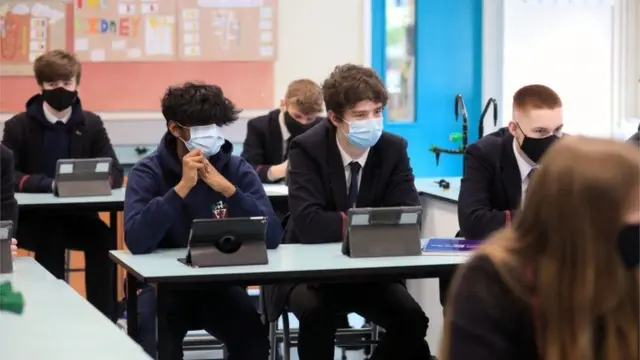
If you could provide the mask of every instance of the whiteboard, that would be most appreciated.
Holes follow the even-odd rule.
[[[612,112],[613,66],[613,2],[605,0],[504,0],[503,95],[503,120],[505,125],[512,119],[512,96],[520,87],[531,84],[544,84],[554,89],[562,98],[564,106],[565,133],[579,134],[602,137],[611,137],[613,132]]]

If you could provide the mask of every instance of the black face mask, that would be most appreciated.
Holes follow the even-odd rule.
[[[45,102],[52,108],[57,111],[62,111],[68,108],[73,105],[76,100],[78,96],[77,91],[70,91],[62,87],[57,88],[48,90],[42,90],[42,96]]]
[[[292,139],[299,135],[303,133],[310,128],[310,125],[300,123],[296,120],[286,111],[284,114],[284,122],[287,129],[291,135]]]
[[[540,159],[552,144],[560,138],[555,135],[551,135],[544,138],[532,138],[525,135],[524,139],[520,147],[527,157],[534,162],[538,163]]]
[[[619,253],[625,266],[630,269],[638,267],[640,262],[640,224],[636,224],[634,225],[628,225],[623,228],[620,233],[617,240]]]

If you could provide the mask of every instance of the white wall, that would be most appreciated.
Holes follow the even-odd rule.
[[[637,121],[632,119],[632,107],[638,108],[637,82],[630,84],[628,80],[640,77],[632,74],[632,68],[639,65],[637,49],[631,48],[631,36],[637,33],[638,16],[629,16],[632,6],[639,7],[638,0],[548,0],[533,1],[517,0],[483,0],[484,7],[483,58],[483,98],[496,97],[501,108],[499,127],[505,125],[511,119],[511,96],[519,87],[531,83],[543,83],[557,90],[565,102],[565,127],[568,132],[599,136],[623,137],[628,135],[633,127],[637,128]],[[488,120],[485,126],[490,131],[493,127]]]
[[[275,65],[275,93],[274,105],[278,103],[284,94],[289,83],[298,78],[309,78],[320,83],[325,79],[336,65],[350,63],[363,64],[370,54],[365,54],[364,18],[363,5],[371,0],[279,0],[278,4],[279,28],[278,42],[279,50],[278,58]]]

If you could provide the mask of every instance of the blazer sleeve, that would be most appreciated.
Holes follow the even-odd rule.
[[[24,123],[21,118],[15,117],[5,122],[3,131],[2,144],[11,150],[13,154],[13,162],[14,170],[13,175],[14,179],[13,183],[16,192],[36,193],[45,193],[53,191],[53,179],[43,174],[30,174],[22,171],[23,165],[21,161],[25,145],[29,140],[22,137],[20,126],[21,122]]]
[[[12,152],[6,147],[0,144],[0,174],[1,178],[0,183],[0,220],[9,220],[13,222],[14,228],[17,226],[18,212],[18,206],[14,191],[14,161]]]
[[[383,202],[384,206],[388,207],[409,206],[420,206],[420,202],[419,195],[415,186],[415,180],[413,171],[410,165],[410,160],[407,151],[407,141],[401,138],[401,146],[399,146],[399,155],[398,160],[395,164],[389,181],[386,186],[386,190]]]
[[[91,145],[91,157],[96,158],[112,158],[112,165],[110,179],[112,188],[114,189],[121,188],[123,184],[124,172],[123,168],[118,160],[103,122],[99,116],[94,114],[94,117],[97,123],[97,127]]]
[[[323,176],[317,166],[315,161],[311,160],[306,152],[295,139],[290,144],[289,161],[290,167],[288,175],[289,203],[290,216],[293,222],[293,229],[302,243],[320,243],[335,242],[341,239],[346,223],[346,215],[341,212],[324,210],[326,206],[326,197],[323,191],[324,187],[321,180]]]
[[[268,172],[271,166],[272,165],[265,165],[265,156],[266,140],[264,135],[255,120],[258,119],[254,119],[247,122],[247,133],[243,144],[243,148],[241,156],[250,164],[252,165],[258,174],[262,183],[269,183],[271,182],[268,177]]]
[[[462,179],[458,201],[458,216],[460,229],[464,237],[472,239],[484,239],[491,233],[499,229],[504,227],[514,214],[510,211],[500,211],[491,208],[490,182],[495,175],[493,170],[489,164],[480,147],[476,146],[470,146],[465,153],[465,171]]]
[[[524,322],[524,307],[503,281],[491,260],[485,256],[479,256],[472,259],[461,271],[445,317],[445,333],[449,329],[449,340],[441,350],[449,355],[444,357],[450,360],[506,360],[517,359],[520,352],[518,346],[518,334],[527,333],[531,331]]]

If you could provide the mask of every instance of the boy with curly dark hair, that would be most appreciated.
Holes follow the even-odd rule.
[[[156,151],[136,164],[129,174],[124,207],[126,245],[133,254],[148,254],[159,248],[175,248],[187,246],[191,224],[194,219],[236,217],[268,217],[266,240],[268,248],[276,248],[281,241],[282,229],[258,176],[250,164],[240,157],[232,154],[233,146],[224,136],[223,127],[237,120],[239,111],[218,86],[205,84],[187,83],[169,88],[162,99],[162,112],[168,128]],[[225,344],[231,359],[266,359],[270,351],[266,331],[251,299],[243,287],[232,285],[204,285],[196,290],[164,292],[166,308],[160,309],[170,331],[169,341],[157,344],[160,353],[165,354],[161,359],[182,359],[182,341],[187,332],[193,329],[204,329]],[[155,297],[153,287],[142,288],[138,298],[139,340],[149,354],[155,355],[156,345],[155,318]],[[128,310],[129,316],[135,316],[135,311]]]

